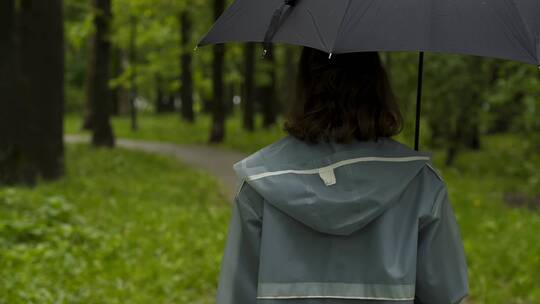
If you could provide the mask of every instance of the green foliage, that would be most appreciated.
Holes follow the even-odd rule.
[[[540,73],[537,67],[508,61],[471,56],[431,53],[426,53],[424,67],[423,107],[421,141],[431,147],[446,148],[450,147],[462,149],[472,147],[472,138],[477,135],[507,132],[539,134],[538,111],[540,104]],[[384,55],[391,73],[396,94],[399,98],[407,119],[407,136],[412,136],[415,109],[418,59],[416,53],[393,53]],[[539,137],[530,138],[531,149],[536,151],[540,149]]]
[[[69,112],[80,110],[84,100],[84,90],[86,75],[86,66],[87,62],[89,37],[93,29],[91,9],[89,1],[68,0],[64,2],[64,21],[65,33],[66,55],[65,83],[66,97],[66,110]]]
[[[112,72],[113,77],[110,82],[111,88],[121,87],[126,89],[135,88],[139,97],[151,104],[155,101],[158,88],[168,95],[177,93],[182,88],[180,59],[181,53],[193,53],[193,70],[195,107],[200,107],[203,102],[211,99],[213,95],[211,78],[212,48],[206,47],[194,50],[197,43],[215,20],[208,1],[134,0],[117,0],[112,2],[113,19],[110,37],[112,44],[113,58],[119,62],[120,69]],[[67,112],[80,112],[84,101],[84,84],[89,44],[89,37],[93,30],[92,18],[97,12],[93,12],[89,4],[74,0],[66,0],[67,58]],[[229,96],[241,94],[243,64],[242,59],[243,44],[239,43],[232,43],[227,45],[224,80]],[[180,44],[181,30],[179,21],[180,13],[188,11],[192,22],[191,40],[187,48]],[[259,47],[256,58],[257,72],[257,84],[262,87],[270,81],[268,73],[269,63],[259,56],[263,52]],[[283,75],[285,67],[283,47],[279,46],[276,50],[278,75]],[[277,77],[282,100],[289,87],[284,78]],[[135,54],[133,62],[129,60],[131,53]]]
[[[179,64],[170,64],[178,62],[179,54],[179,26],[175,15],[178,11],[182,2],[162,1],[120,1],[113,1],[113,9],[114,15],[111,39],[115,47],[123,53],[124,61],[128,60],[124,67],[124,73],[120,75],[112,82],[113,86],[121,86],[128,88],[134,85],[142,92],[152,96],[156,87],[156,79],[158,75],[167,81],[166,88],[175,87],[179,73]],[[128,62],[132,51],[135,55],[134,62]],[[132,75],[136,76],[135,83],[130,83]]]
[[[525,193],[531,195],[535,195],[540,197],[540,164],[540,154],[536,153],[530,153],[530,143],[526,136],[514,135],[494,135],[484,138],[484,150],[480,152],[465,152],[463,156],[458,158],[453,169],[454,170],[470,177],[480,179],[486,175],[500,180],[501,184],[498,188],[502,191],[510,193]]]
[[[528,66],[512,62],[504,62],[499,65],[495,71],[496,75],[496,81],[493,90],[487,93],[490,100],[491,113],[493,113],[493,119],[492,130],[501,131],[495,127],[503,125],[508,130],[518,133],[531,135],[527,139],[529,153],[534,154],[540,152],[540,122],[538,118],[540,114],[540,70],[534,66]]]
[[[213,299],[230,210],[227,203],[215,190],[218,186],[214,180],[201,172],[190,169],[171,159],[119,150],[95,150],[82,146],[70,146],[67,152],[69,173],[64,179],[54,183],[44,184],[34,189],[18,188],[0,188],[0,303],[213,303]]]

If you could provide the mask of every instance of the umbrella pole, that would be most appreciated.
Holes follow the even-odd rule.
[[[424,52],[420,51],[422,52],[419,52],[418,75],[417,98],[416,113],[415,136],[415,142],[414,147],[416,151],[419,151],[420,124],[421,110],[422,89],[423,77],[423,75]]]

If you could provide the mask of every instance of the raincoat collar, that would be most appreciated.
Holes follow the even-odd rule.
[[[240,187],[247,182],[271,205],[306,225],[320,232],[335,235],[349,235],[361,229],[379,217],[386,210],[395,204],[421,169],[430,164],[432,154],[428,152],[417,152],[390,138],[380,138],[376,141],[356,142],[350,144],[322,143],[311,145],[288,136],[235,164],[234,169],[240,180]]]

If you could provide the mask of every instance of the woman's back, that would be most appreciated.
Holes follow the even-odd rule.
[[[224,259],[217,303],[266,303],[288,299],[287,303],[323,303],[320,299],[332,299],[328,304],[345,300],[349,303],[363,303],[367,300],[414,302],[415,296],[427,303],[456,303],[468,293],[466,264],[458,228],[455,221],[444,183],[431,165],[429,153],[414,151],[389,138],[382,138],[376,142],[356,142],[349,144],[324,143],[309,145],[288,136],[236,164],[235,169],[239,178],[238,192],[235,201],[235,214]]]
[[[457,303],[468,294],[467,265],[459,231],[449,199],[445,183],[432,166],[430,153],[415,151],[392,139],[402,128],[402,117],[377,53],[337,55],[331,61],[321,52],[305,48],[300,63],[297,92],[285,125],[289,135],[235,164],[238,183],[225,254],[223,258],[217,298],[217,304],[280,304],[358,303],[385,302],[444,304]]]

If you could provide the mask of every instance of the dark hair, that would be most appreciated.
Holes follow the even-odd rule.
[[[346,143],[356,139],[361,141],[376,140],[380,137],[389,137],[399,134],[403,128],[403,118],[391,88],[388,77],[377,52],[363,52],[339,54],[334,54],[329,59],[329,54],[309,47],[304,47],[300,60],[296,90],[285,121],[284,130],[291,135],[301,140],[312,143],[316,143],[322,140]]]

